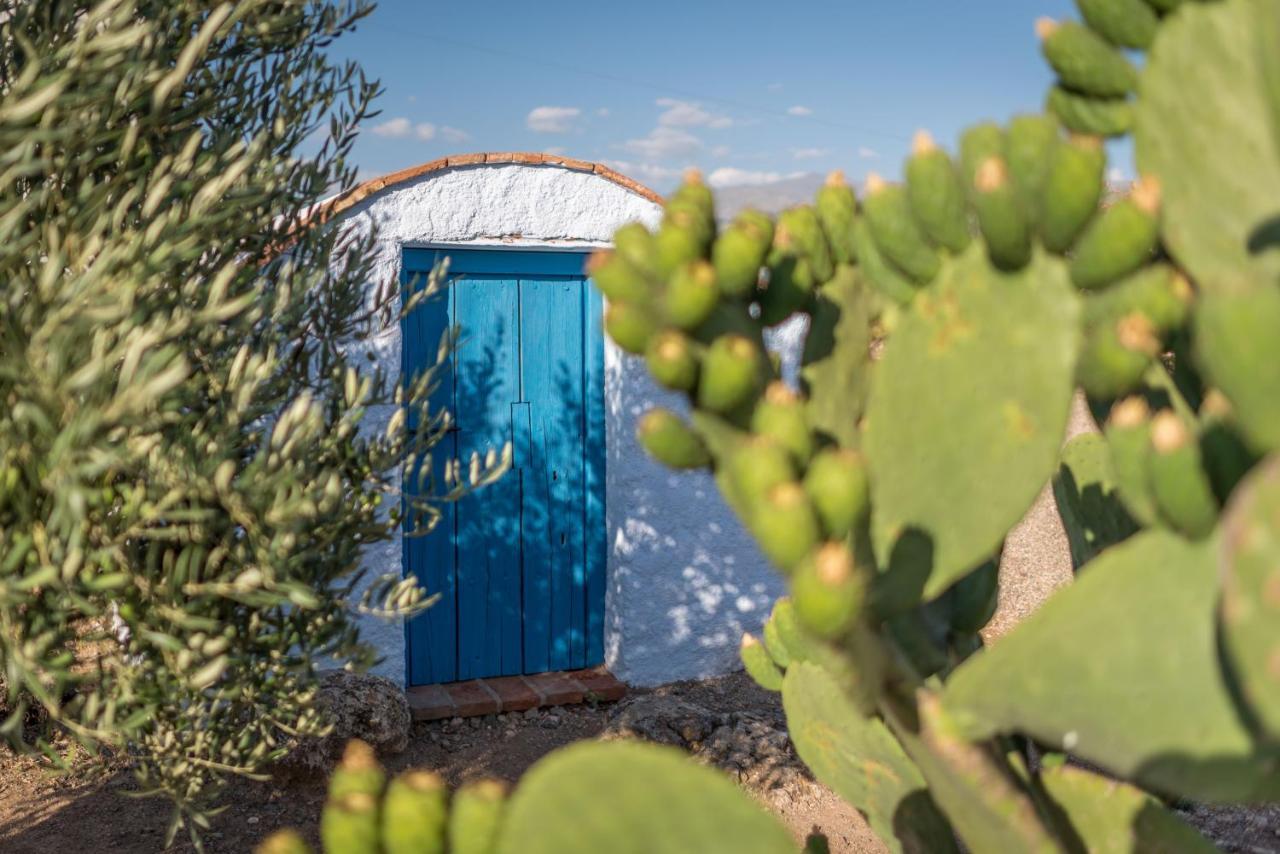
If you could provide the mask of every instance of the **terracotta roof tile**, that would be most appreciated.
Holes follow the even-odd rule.
[[[326,205],[324,211],[319,211],[312,221],[323,221],[348,209],[374,194],[429,173],[466,166],[509,164],[542,165],[554,166],[574,171],[595,174],[653,202],[661,204],[664,199],[656,192],[604,165],[557,155],[527,152],[492,152],[455,155],[434,160],[366,181]]]

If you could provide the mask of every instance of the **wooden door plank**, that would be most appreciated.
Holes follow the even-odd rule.
[[[588,282],[581,290],[583,309],[583,381],[585,409],[583,456],[584,466],[584,558],[585,643],[582,660],[576,667],[592,667],[604,663],[604,630],[608,544],[605,512],[606,480],[605,372],[604,363],[603,300],[598,290]]]
[[[526,663],[530,670],[545,648],[547,657],[540,669],[572,669],[582,656],[584,629],[583,469],[582,458],[584,407],[582,384],[582,280],[567,278],[525,278],[521,280],[524,392],[530,406],[534,455],[526,471],[523,515]]]
[[[458,651],[458,680],[521,672],[520,627],[519,478],[508,476],[457,503]],[[512,439],[510,404],[519,399],[518,361],[519,329],[516,280],[503,276],[465,276],[454,282],[455,322],[462,327],[463,340],[455,357],[458,363],[454,412],[459,427],[458,449],[464,468],[471,454],[496,449]]]
[[[402,540],[402,557],[407,571],[412,572],[429,594],[440,594],[436,605],[405,623],[409,684],[426,684],[456,679],[456,572],[454,542],[455,513],[453,504],[440,505],[442,516],[434,530],[425,535],[405,535]],[[440,339],[450,325],[449,291],[447,292],[419,306],[406,320],[402,330],[402,372],[407,380],[435,363]],[[439,372],[440,382],[431,399],[431,411],[453,408],[452,362],[446,370]],[[455,435],[449,434],[437,447],[431,461],[435,482],[442,483],[446,458],[456,454]],[[414,496],[431,486],[420,478],[420,464],[406,471],[404,487],[407,495]],[[407,422],[410,432],[419,428],[419,415],[411,408]],[[403,276],[407,286],[416,287],[412,272]]]

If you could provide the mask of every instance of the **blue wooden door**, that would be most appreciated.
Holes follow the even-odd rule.
[[[514,469],[498,482],[446,508],[442,521],[428,536],[405,537],[404,564],[430,592],[442,594],[439,603],[406,625],[409,684],[419,684],[587,667],[602,663],[605,555],[604,494],[603,349],[600,296],[583,275],[583,253],[486,250],[405,249],[402,275],[407,286],[423,278],[439,258],[449,257],[451,286],[442,297],[419,307],[403,324],[404,369],[408,376],[434,362],[441,334],[451,325],[460,326],[462,336],[436,400],[454,414],[455,427],[437,456],[463,459],[512,442]],[[419,478],[408,477],[405,490],[416,490]]]

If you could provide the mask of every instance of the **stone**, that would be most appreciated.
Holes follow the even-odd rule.
[[[276,765],[276,770],[289,775],[327,775],[337,763],[347,742],[356,737],[368,743],[381,755],[396,755],[408,747],[411,725],[410,707],[403,690],[390,680],[383,677],[332,669],[321,674],[316,705],[333,727],[327,736],[295,739],[288,753]]]

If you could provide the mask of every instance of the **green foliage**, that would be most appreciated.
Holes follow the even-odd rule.
[[[548,757],[528,771],[509,803],[495,854],[560,854],[567,851],[608,851],[635,854],[663,851],[723,852],[727,854],[767,854],[796,851],[787,830],[718,772],[689,763],[680,752],[664,747],[621,742],[575,744]]]
[[[434,372],[400,381],[364,358],[374,336],[440,288],[438,277],[417,284],[402,304],[397,283],[375,281],[369,251],[377,235],[347,237],[305,224],[323,219],[322,198],[355,182],[346,156],[377,87],[325,51],[369,10],[366,4],[125,0],[109,3],[5,3],[0,14],[0,549],[0,666],[9,714],[0,730],[18,748],[43,748],[57,763],[67,760],[21,724],[32,706],[92,754],[105,746],[133,758],[143,793],[165,795],[177,805],[171,828],[207,826],[207,807],[227,774],[258,774],[295,737],[325,731],[315,704],[316,668],[334,660],[368,665],[376,652],[358,642],[356,613],[411,614],[430,602],[413,581],[365,577],[361,549],[396,535],[407,512],[419,529],[434,523],[438,503],[468,486],[455,466],[424,464],[449,419],[425,404]],[[421,465],[424,497],[402,510],[398,472]]]
[[[1074,437],[1062,450],[1060,468],[1053,481],[1054,496],[1068,536],[1073,565],[1078,570],[1107,548],[1125,539],[1136,531],[1136,527],[1118,496],[1109,442],[1100,435],[1090,433]]]
[[[1070,405],[1079,307],[1060,261],[1042,254],[1019,274],[1004,274],[990,267],[978,245],[947,263],[931,289],[921,293],[887,342],[883,359],[876,365],[864,439],[871,476],[872,529],[883,585],[894,602],[934,598],[998,547],[1007,531],[1019,520],[1053,472]]]
[[[712,258],[732,321],[693,330],[693,338],[728,352],[728,334],[759,349],[763,328],[806,318],[799,388],[784,387],[771,359],[728,359],[686,392],[715,482],[791,587],[763,627],[763,642],[744,637],[743,663],[761,686],[782,693],[794,742],[815,774],[861,810],[892,850],[948,850],[955,836],[972,852],[1210,850],[1144,790],[1217,802],[1276,798],[1275,579],[1275,450],[1280,447],[1280,304],[1275,177],[1280,166],[1280,67],[1274,0],[1079,2],[1085,23],[1041,23],[1042,48],[1057,77],[1041,114],[976,125],[961,134],[955,160],[926,134],[919,135],[900,186],[870,176],[859,206],[837,175],[814,202],[782,213],[775,230],[756,213],[705,239],[701,257]],[[1051,479],[1080,577],[988,651],[978,634],[995,610],[1002,541]],[[1104,137],[1125,136],[1136,124],[1139,178],[1127,192],[1106,193]],[[1077,385],[1105,430],[1061,445]],[[1120,779],[1112,780],[1057,761],[1029,762],[1026,743],[1076,754]],[[714,222],[713,200],[692,180],[672,198],[698,197],[701,217]],[[1132,61],[1121,49],[1150,50],[1145,61]]]
[[[969,739],[981,739],[1003,731],[1022,731],[1057,750],[1069,751],[1106,770],[1162,792],[1209,801],[1266,801],[1280,796],[1280,782],[1273,773],[1274,751],[1261,745],[1243,724],[1231,686],[1231,676],[1220,661],[1215,635],[1218,576],[1213,543],[1190,543],[1170,532],[1146,531],[1102,553],[1070,584],[994,646],[964,663],[948,679],[943,700]]]
[[[814,664],[802,663],[788,669],[782,690],[789,731],[798,754],[818,779],[865,815],[873,830],[884,840],[891,851],[936,854],[958,851],[949,826],[930,798],[923,777],[881,720],[866,717],[846,698],[829,673]]]

